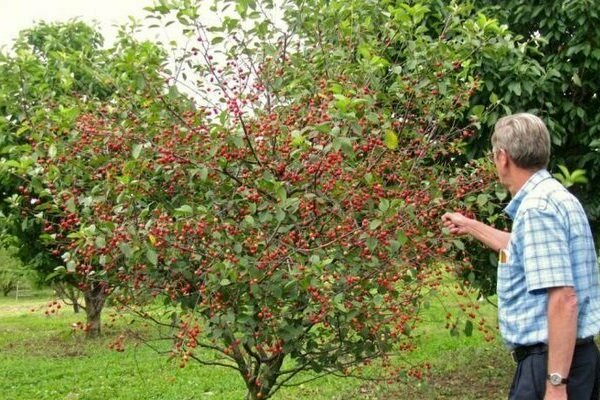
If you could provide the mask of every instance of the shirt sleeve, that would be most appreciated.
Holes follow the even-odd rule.
[[[569,254],[568,233],[568,228],[565,222],[561,221],[560,216],[556,211],[546,207],[528,209],[522,216],[523,238],[523,261],[527,287],[530,292],[556,287],[569,286],[574,286],[572,268]]]

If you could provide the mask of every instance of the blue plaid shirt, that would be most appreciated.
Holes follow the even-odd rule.
[[[504,210],[513,220],[513,226],[506,254],[506,262],[499,262],[497,287],[499,308],[499,324],[502,335],[509,347],[547,342],[548,338],[547,299],[547,289],[552,287],[571,286],[575,288],[578,300],[578,338],[596,335],[600,330],[600,289],[598,267],[594,243],[586,215],[579,201],[545,170],[541,170],[532,175]]]

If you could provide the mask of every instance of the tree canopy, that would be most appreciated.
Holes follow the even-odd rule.
[[[81,230],[90,229],[83,221],[86,215],[94,211],[95,205],[110,201],[110,195],[101,192],[97,171],[84,176],[85,167],[98,167],[88,157],[69,158],[73,153],[63,155],[64,146],[73,136],[79,138],[78,124],[82,116],[117,112],[122,121],[159,102],[164,80],[160,73],[166,54],[153,43],[135,41],[127,31],[123,30],[113,47],[106,49],[101,47],[104,39],[96,29],[78,21],[54,24],[42,23],[21,33],[11,52],[0,56],[0,107],[6,116],[0,123],[2,148],[1,179],[4,200],[2,204],[3,240],[17,247],[20,258],[38,272],[47,280],[70,285],[82,291],[84,296],[90,335],[97,336],[100,328],[100,314],[106,296],[113,291],[101,265],[95,263],[93,280],[88,279],[91,270],[86,274],[76,274],[68,252],[81,238]],[[76,210],[75,203],[83,202],[85,206],[82,210]],[[106,136],[104,146],[113,146]],[[127,104],[127,109],[115,107],[121,104]],[[71,164],[63,163],[68,156]]]

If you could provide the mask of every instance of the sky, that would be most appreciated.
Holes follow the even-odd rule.
[[[146,13],[142,8],[153,5],[154,0],[0,0],[0,46],[10,47],[20,31],[30,27],[36,22],[43,21],[49,22],[54,21],[65,21],[75,17],[90,23],[95,20],[99,23],[99,28],[107,43],[113,40],[116,34],[116,29],[113,25],[126,23],[130,15],[143,22]]]
[[[67,21],[74,18],[95,25],[104,38],[104,47],[110,47],[113,43],[118,30],[117,26],[130,22],[130,16],[139,21],[143,27],[156,23],[156,19],[145,19],[148,13],[144,8],[155,4],[156,0],[0,0],[0,51],[9,52],[19,32],[24,29],[31,28],[37,21],[54,22]],[[166,43],[174,40],[185,48],[190,41],[181,33],[181,28],[175,24],[167,28],[145,28],[135,35],[139,39],[157,40]]]
[[[157,23],[155,19],[145,19],[148,13],[144,8],[155,4],[158,0],[0,0],[0,52],[10,52],[11,46],[21,30],[32,27],[37,22],[51,22],[66,21],[75,18],[88,23],[96,22],[99,30],[105,40],[105,47],[112,45],[117,33],[117,26],[129,22],[130,15],[142,23],[142,27]],[[166,43],[173,41],[177,42],[180,48],[186,48],[190,42],[181,32],[181,26],[174,24],[169,27],[143,29],[136,37],[142,40],[146,39]],[[210,12],[208,8],[202,12],[203,23],[218,23],[219,18],[215,14]]]

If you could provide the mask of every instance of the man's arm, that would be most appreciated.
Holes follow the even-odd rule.
[[[467,234],[482,242],[485,245],[491,248],[495,251],[499,251],[507,248],[510,238],[510,233],[496,229],[479,221],[466,217],[459,213],[447,213],[442,216],[442,220],[445,226],[449,229],[452,234],[461,235]]]
[[[576,293],[573,287],[567,286],[563,287],[548,288],[548,361],[547,374],[558,373],[563,377],[568,377],[573,356],[577,333],[577,317],[578,309]],[[567,399],[566,385],[554,386],[547,383],[545,400],[558,399]]]

